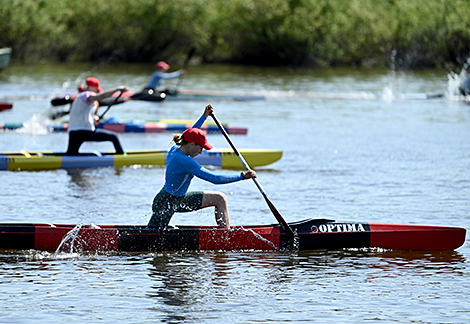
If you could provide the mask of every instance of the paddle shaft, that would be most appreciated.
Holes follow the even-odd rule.
[[[98,123],[102,120],[104,116],[107,112],[119,99],[122,95],[124,91],[123,90],[119,90],[120,92],[119,96],[117,97],[116,98],[107,108],[99,118],[97,122]]]
[[[70,110],[66,111],[60,111],[52,114],[48,117],[52,120],[55,120],[64,116],[68,115],[70,112]],[[99,106],[108,106],[111,104],[120,104],[124,102],[125,101],[109,102],[105,99],[106,100],[99,101]],[[70,99],[70,103],[73,103],[73,101],[74,100]],[[106,98],[109,99],[115,99],[113,98]]]
[[[295,235],[293,231],[274,205],[268,198],[266,193],[259,182],[256,178],[252,178],[255,184],[263,196],[268,206],[279,223],[288,236],[293,239]],[[223,134],[229,144],[247,171],[250,169],[249,166],[243,157],[233,143],[225,129],[218,120],[215,115],[216,114],[211,114],[211,116]]]
[[[66,97],[60,98],[55,98],[51,100],[51,105],[54,106],[62,106],[64,105],[73,103],[74,99],[72,98],[68,95],[64,96]],[[106,106],[112,103],[109,99],[113,100],[112,99],[114,98],[106,98],[106,99],[99,101],[100,106]],[[121,102],[116,102],[119,103],[123,103]],[[128,98],[131,99],[133,98]]]
[[[183,67],[182,69],[186,70],[188,65],[191,58],[194,54],[196,49],[196,47],[193,47],[188,53],[188,55],[183,65]],[[178,79],[176,87],[177,90],[180,87],[184,77],[184,75],[181,75]]]

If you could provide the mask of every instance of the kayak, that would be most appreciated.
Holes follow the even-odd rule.
[[[180,90],[178,91],[165,92],[164,100],[169,101],[205,101],[209,100],[226,101],[249,101],[266,100],[265,96],[257,95],[245,92],[241,92],[215,91],[193,90]],[[157,102],[163,100],[160,92],[126,92],[121,96],[129,98],[133,100],[137,100]]]
[[[8,103],[10,102],[2,101],[0,99],[0,111],[11,109],[12,109],[13,105],[14,104]]]
[[[164,166],[166,161],[167,150],[141,150],[137,151],[128,151],[124,154],[121,154],[97,152],[85,153],[73,156],[55,152],[28,152],[24,151],[16,152],[0,152],[0,170],[21,171],[49,170],[58,169],[92,168],[105,167],[119,167],[135,165],[153,165]],[[205,150],[199,155],[195,159],[199,164],[207,166],[231,169],[244,169],[237,155],[229,148],[224,148],[220,149],[213,149],[209,151]],[[241,149],[240,153],[252,167],[264,166],[278,161],[282,156],[282,151],[278,150],[262,149]]]
[[[187,120],[172,120],[168,119],[156,120],[122,120],[115,118],[111,118],[95,126],[99,129],[104,129],[119,133],[152,133],[173,132],[177,132],[181,133],[187,129],[192,127],[195,121]],[[68,128],[68,123],[66,122],[47,124],[44,126],[48,132],[66,132]],[[248,131],[247,128],[235,126],[229,126],[225,123],[224,127],[228,134],[246,135]],[[24,123],[5,123],[0,125],[0,130],[17,130],[24,127]],[[213,123],[207,122],[200,128],[208,133],[221,133],[220,129]]]
[[[453,250],[463,245],[466,233],[465,228],[424,225],[412,225],[377,223],[341,222],[324,219],[308,219],[289,224],[297,235],[296,242],[292,242],[278,224],[234,226],[229,229],[219,229],[215,226],[181,226],[170,227],[164,230],[148,229],[142,225],[76,225],[29,223],[0,223],[0,249],[55,251],[75,252],[90,251],[144,252],[175,251],[232,250],[289,250],[293,248],[297,250],[315,250],[322,249],[331,250],[349,248],[374,248],[430,251]]]
[[[129,91],[122,94],[118,103],[126,102],[124,100],[137,100],[154,102],[169,101],[206,101],[210,100],[223,101],[250,101],[265,100],[266,96],[243,92],[212,91],[188,90],[179,90],[181,91],[167,93],[155,92],[135,92]],[[59,106],[69,104],[76,98],[77,94],[73,94],[55,98],[51,100],[51,106]],[[108,100],[101,105],[107,105],[115,100]],[[120,95],[116,92],[113,97]]]
[[[8,47],[3,47],[5,48],[0,48],[0,71],[1,71],[6,68],[9,64],[10,60],[10,56],[12,51],[12,49]]]

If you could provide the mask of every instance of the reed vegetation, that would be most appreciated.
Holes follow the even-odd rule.
[[[45,60],[64,62],[77,61],[152,62],[158,59],[183,60],[192,46],[197,46],[197,54],[203,62],[212,63],[216,62],[265,65],[320,66],[325,67],[343,65],[381,67],[389,65],[391,55],[402,68],[442,67],[464,64],[470,51],[470,1],[462,0],[227,0],[112,0],[2,0],[0,7],[0,46],[13,46],[13,58],[22,62]]]

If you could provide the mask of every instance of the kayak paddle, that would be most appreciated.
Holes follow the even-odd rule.
[[[119,100],[122,95],[124,91],[125,90],[120,90],[120,94],[116,98],[107,108],[99,118],[97,122],[99,124],[101,120],[102,120],[104,116],[111,107]]]
[[[161,101],[165,99],[166,95],[165,93],[157,93],[152,90],[152,92],[148,91],[136,93],[126,99],[129,100],[144,100],[157,102],[155,101]],[[73,98],[68,95],[62,98],[58,97],[51,100],[51,106],[61,106],[73,103]],[[110,105],[113,98],[107,98],[99,102],[101,106]],[[125,100],[120,101],[112,104],[119,104],[125,102]],[[148,100],[150,96],[153,97],[152,100]]]
[[[55,120],[60,118],[69,114],[71,112],[68,110],[66,111],[59,111],[51,114],[49,117],[51,120]]]
[[[191,58],[194,54],[196,50],[196,46],[192,47],[188,53],[188,55],[183,65],[183,67],[182,69],[186,70],[188,65]],[[176,91],[180,87],[183,80],[184,75],[181,75],[178,79],[176,87]]]
[[[252,178],[255,184],[263,196],[268,206],[282,228],[291,239],[294,239],[296,235],[288,224],[274,205],[268,198],[266,193],[257,179],[258,178]],[[215,115],[216,114],[211,114],[211,116],[223,134],[229,144],[247,171],[250,169],[247,163],[242,156],[231,140],[228,134],[225,129],[218,120]]]
[[[108,106],[112,104],[120,104],[125,102],[124,98],[120,98],[121,100],[114,100],[115,99],[116,98],[107,98],[100,101],[99,102],[99,106]],[[55,120],[67,115],[70,113],[70,109],[66,111],[59,111],[51,114],[49,117],[51,120]],[[59,98],[57,98],[52,100],[57,100],[58,103]],[[73,103],[73,101],[71,98],[70,103]]]
[[[51,105],[54,106],[60,106],[72,103],[73,102],[73,98],[72,98],[68,95],[64,96],[66,97],[60,98],[55,98],[51,100]]]

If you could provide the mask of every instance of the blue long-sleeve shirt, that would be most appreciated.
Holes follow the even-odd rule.
[[[157,89],[156,88],[164,85],[163,79],[170,79],[179,77],[181,74],[181,70],[170,73],[166,73],[159,71],[154,72],[151,76],[147,86],[147,88]]]
[[[243,180],[241,174],[235,174],[231,175],[214,173],[202,166],[190,156],[185,155],[178,147],[177,145],[173,145],[170,149],[167,155],[164,190],[170,194],[180,197],[185,195],[194,176],[215,184],[225,184]],[[192,128],[200,128],[206,119],[206,118],[203,114],[194,125]]]

